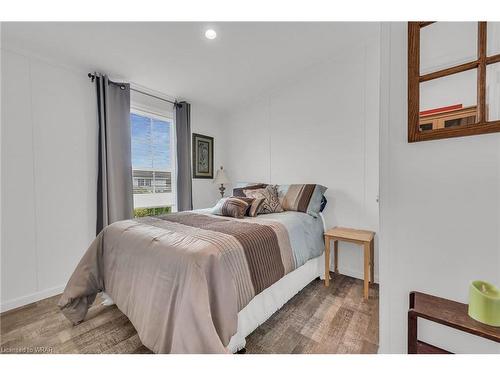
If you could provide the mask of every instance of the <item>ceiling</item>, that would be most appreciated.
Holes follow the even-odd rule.
[[[376,32],[378,25],[374,23],[349,23],[345,22],[313,23],[250,22],[244,23],[165,22],[147,23],[142,22],[64,23],[43,22],[39,23],[2,23],[2,47],[23,51],[73,66],[80,70],[107,72],[112,78],[125,80],[171,96],[205,104],[219,110],[224,111],[279,84],[314,64],[333,57],[346,47],[368,38]],[[204,37],[204,31],[211,26],[219,34],[215,40],[209,40]]]

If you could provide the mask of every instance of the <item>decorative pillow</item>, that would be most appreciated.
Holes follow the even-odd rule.
[[[267,199],[263,197],[259,198],[248,198],[248,197],[245,199],[253,199],[253,201],[251,205],[247,210],[246,216],[254,217],[257,216],[260,212],[261,207],[266,200]]]
[[[232,197],[224,198],[220,199],[216,206],[212,209],[211,213],[216,215],[232,217],[239,218],[243,218],[249,206],[249,204],[244,200],[238,198]]]
[[[247,216],[253,217],[257,216],[260,207],[265,200],[265,198],[254,198],[248,197],[244,196],[246,197],[231,197],[243,200],[249,204],[247,205],[249,205],[245,214]]]
[[[266,188],[269,185],[261,183],[260,183],[256,183],[254,184],[250,184],[246,186],[235,187],[233,190],[233,196],[238,197],[244,197],[246,196],[244,192],[244,190],[254,190]]]
[[[261,205],[257,213],[257,214],[261,214],[278,213],[283,212],[283,209],[278,198],[278,194],[277,190],[276,185],[268,185],[267,188],[254,190],[255,189],[244,189],[243,192],[248,197],[259,199],[257,198],[265,198]]]
[[[307,213],[314,217],[317,217],[322,207],[322,203],[323,195],[327,188],[321,185],[311,184],[294,184],[290,185],[278,185],[278,195],[280,203],[285,211],[295,211]]]
[[[328,201],[327,200],[325,196],[323,194],[321,201],[320,208],[320,212],[324,212],[323,211],[326,206]]]

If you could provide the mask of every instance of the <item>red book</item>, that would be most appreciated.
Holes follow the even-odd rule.
[[[420,116],[424,116],[438,113],[451,111],[452,110],[460,109],[464,106],[461,104],[455,104],[457,105],[452,105],[444,107],[437,108],[423,111],[420,112]]]

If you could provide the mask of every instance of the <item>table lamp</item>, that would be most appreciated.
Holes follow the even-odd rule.
[[[224,193],[225,189],[224,184],[228,184],[230,182],[225,173],[222,166],[221,166],[219,170],[217,170],[215,180],[214,178],[214,183],[219,184],[220,184],[219,190],[222,198],[223,196],[224,198]]]

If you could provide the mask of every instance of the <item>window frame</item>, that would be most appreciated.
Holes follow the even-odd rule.
[[[171,187],[174,201],[171,206],[171,212],[177,212],[177,156],[176,133],[175,125],[172,113],[170,118],[168,113],[160,113],[143,105],[140,105],[135,103],[131,103],[130,108],[130,114],[134,114],[145,117],[171,123],[170,129],[171,151],[171,163],[173,171],[171,171]],[[144,208],[143,206],[138,208]]]
[[[500,62],[500,54],[487,56],[487,22],[481,21],[477,22],[478,26],[477,59],[472,61],[420,75],[420,29],[430,25],[435,21],[426,22],[408,22],[408,143],[431,140],[500,132],[500,120],[486,121],[486,70],[488,65]],[[420,83],[467,71],[477,68],[477,123],[451,128],[435,129],[427,131],[420,131],[419,117],[420,109]]]

